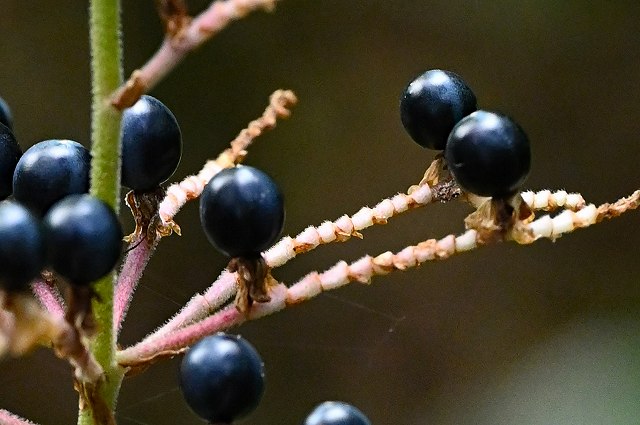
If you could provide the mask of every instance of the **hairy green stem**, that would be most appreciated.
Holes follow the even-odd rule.
[[[120,194],[120,112],[111,106],[109,99],[122,82],[122,56],[120,38],[120,0],[90,0],[90,39],[91,47],[92,99],[91,194],[101,199],[118,211]],[[110,274],[96,282],[94,288],[97,295],[93,302],[93,309],[98,328],[98,332],[91,346],[92,353],[105,371],[105,379],[99,386],[95,395],[112,412],[114,408],[124,373],[115,361],[116,346],[112,323],[113,319],[113,297],[114,275]],[[92,410],[91,403],[81,403],[78,425],[97,425],[95,417],[101,415]]]
[[[122,81],[120,37],[120,9],[119,0],[91,0],[90,16],[92,89],[92,134],[91,193],[111,205],[117,212],[119,208],[120,176],[120,112],[110,104],[110,98],[113,92],[118,88]]]

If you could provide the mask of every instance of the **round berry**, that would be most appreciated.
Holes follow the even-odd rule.
[[[521,188],[529,173],[531,157],[529,141],[526,135],[519,125],[508,117],[499,113],[479,110],[466,117],[457,124],[450,134],[445,152],[445,156],[448,167],[456,181],[463,190],[482,196],[505,197],[512,195]]]
[[[7,103],[0,97],[0,124],[4,124],[6,126],[10,129],[12,129],[13,125],[13,120],[11,111]]]
[[[230,257],[253,257],[273,244],[283,228],[285,214],[283,200],[280,190],[270,177],[258,169],[248,166],[239,166],[224,170],[214,176],[204,188],[200,202],[200,217],[203,228],[210,242],[220,251]]]
[[[27,208],[14,201],[1,201],[0,206],[0,287],[10,291],[19,291],[28,289],[28,285],[40,272],[44,266],[45,258],[45,251],[43,238],[39,221]]]
[[[0,200],[7,198],[12,192],[12,183],[14,171],[19,160],[22,154],[22,152],[13,134],[9,128],[0,122]]]
[[[66,278],[73,284],[81,286],[86,285],[104,276],[114,268],[120,256],[121,250],[122,230],[116,214],[111,207],[102,201],[88,194],[81,195],[71,195],[58,202],[48,211],[43,220],[46,238],[48,263],[57,273]]]
[[[192,347],[183,358],[180,371],[180,383],[183,395],[187,403],[196,414],[213,424],[229,424],[235,420],[245,416],[256,408],[264,392],[264,368],[261,358],[253,346],[240,337],[220,333],[203,339]]]
[[[333,401],[328,401],[322,403],[316,407],[306,419],[303,425],[372,425],[369,420],[360,410],[349,404],[343,402]]]
[[[142,192],[153,190],[167,180],[175,171],[181,159],[182,147],[182,138],[180,129],[176,119],[170,110],[156,98],[144,94],[132,107],[125,110],[122,119],[122,184],[134,190]]]
[[[41,216],[56,202],[68,195],[75,194],[87,193],[89,189],[90,167],[90,155],[87,149],[79,143],[69,140],[47,140],[35,144],[25,152],[18,162],[13,177],[13,193],[15,198]]]
[[[426,148],[438,150],[444,150],[448,136],[454,125],[464,117],[477,109],[476,96],[459,75],[449,71],[435,69],[425,72],[410,83],[405,89],[401,98],[400,105],[401,120],[406,130],[416,143]]]

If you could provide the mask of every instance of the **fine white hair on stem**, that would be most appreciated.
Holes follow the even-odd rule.
[[[164,336],[174,330],[201,319],[205,317],[216,310],[234,296],[236,292],[236,281],[235,274],[224,270],[216,280],[209,287],[203,294],[199,293],[193,296],[185,306],[175,315],[162,326],[152,333],[146,338],[155,339]]]
[[[57,317],[63,317],[65,312],[65,304],[63,298],[58,289],[55,285],[50,285],[42,279],[36,279],[30,286],[35,297],[48,312]]]

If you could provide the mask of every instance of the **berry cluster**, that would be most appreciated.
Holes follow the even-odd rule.
[[[182,361],[180,371],[180,386],[186,402],[196,414],[211,424],[228,424],[247,415],[257,407],[264,391],[264,364],[254,347],[241,337],[220,333],[202,339],[187,352]],[[341,402],[324,402],[315,408],[305,420],[304,425],[372,425],[363,413],[351,405]]]
[[[0,286],[12,292],[26,290],[30,282],[46,267],[75,285],[85,286],[110,272],[120,258],[122,234],[121,226],[113,209],[100,200],[89,195],[91,157],[89,151],[80,143],[69,140],[46,140],[35,144],[23,154],[11,129],[12,115],[6,102],[0,98],[0,200],[13,196],[0,204],[0,261],[3,265],[0,275]],[[123,113],[122,130],[122,178],[124,184],[137,192],[152,191],[173,174],[180,160],[182,149],[181,133],[175,117],[165,105],[151,96],[143,96],[136,104]]]
[[[68,140],[48,140],[35,144],[23,154],[9,126],[0,123],[0,178],[1,196],[3,200],[0,204],[0,262],[4,266],[0,270],[0,286],[11,293],[27,290],[29,284],[46,266],[75,285],[86,285],[109,272],[115,265],[119,257],[122,232],[116,215],[109,206],[88,194],[90,156],[88,150],[78,143]],[[5,124],[11,125],[11,114],[6,102],[0,101],[0,116]],[[13,194],[13,199],[5,199]]]
[[[478,195],[504,199],[511,196],[520,190],[529,173],[531,156],[528,138],[522,129],[509,117],[500,113],[478,110],[475,95],[461,77],[451,71],[429,70],[412,81],[404,90],[400,104],[401,120],[408,133],[419,145],[432,149],[443,150],[448,168],[459,186],[464,190]]]

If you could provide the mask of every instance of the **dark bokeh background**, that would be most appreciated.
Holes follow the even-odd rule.
[[[577,190],[595,204],[616,199],[639,187],[640,5],[637,1],[468,0],[319,1],[283,0],[274,14],[256,13],[226,30],[189,58],[152,92],[171,108],[181,123],[186,145],[176,180],[198,170],[205,159],[219,153],[246,123],[262,112],[269,94],[276,88],[293,88],[301,98],[292,118],[251,148],[247,163],[267,170],[281,185],[287,201],[286,233],[295,234],[304,228],[372,204],[417,182],[434,154],[414,145],[402,129],[398,116],[398,96],[409,80],[427,68],[446,68],[461,74],[474,89],[481,105],[512,114],[527,131],[533,144],[533,166],[527,187]],[[352,285],[237,330],[258,348],[266,362],[268,387],[259,409],[242,423],[268,425],[299,424],[316,402],[337,398],[357,404],[377,424],[640,424],[640,281],[638,212],[620,218],[565,237],[555,243],[543,241],[529,247],[501,244],[409,271],[375,279],[371,286]],[[69,0],[31,4],[14,0],[0,1],[0,93],[14,109],[16,134],[24,148],[46,138],[69,138],[89,143],[89,81],[86,3]],[[122,345],[134,343],[177,310],[195,292],[204,289],[225,265],[225,260],[207,244],[197,221],[197,203],[191,203],[177,217],[185,236],[164,239],[149,267],[125,326]],[[454,203],[419,209],[365,232],[365,240],[325,246],[275,271],[276,278],[291,283],[312,269],[323,270],[341,259],[349,260],[461,231],[468,206]],[[74,424],[76,404],[68,366],[42,349],[25,358],[0,362],[0,405],[44,424]],[[167,361],[124,383],[118,414],[119,425],[151,424],[164,425],[201,423],[183,403],[176,383],[178,360]],[[141,65],[160,43],[162,32],[151,1],[124,0],[125,72]],[[193,11],[201,10],[207,1],[190,1]]]

